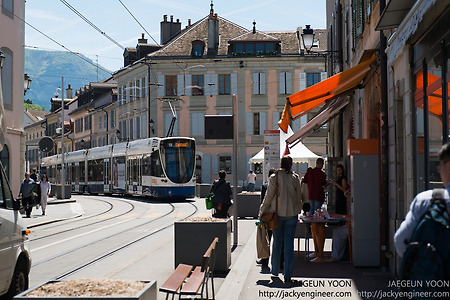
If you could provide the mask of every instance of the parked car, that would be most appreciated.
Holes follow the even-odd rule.
[[[0,299],[11,299],[17,294],[28,289],[29,281],[29,274],[31,266],[31,260],[29,248],[29,242],[27,236],[29,232],[26,227],[21,216],[20,209],[20,204],[18,200],[14,199],[10,186],[2,166],[0,162]]]

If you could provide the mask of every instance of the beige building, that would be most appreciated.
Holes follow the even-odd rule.
[[[40,165],[40,158],[43,156],[39,149],[39,142],[42,138],[46,136],[46,115],[50,113],[48,111],[30,110],[25,110],[24,115],[24,130],[26,134],[25,140],[25,170],[30,172],[34,169],[39,171]]]
[[[24,35],[25,33],[23,20],[25,15],[25,0],[20,0],[16,1],[10,0],[3,0],[0,15],[0,50],[5,58],[1,72],[1,79],[2,99],[5,116],[6,133],[4,147],[1,153],[1,160],[5,169],[11,185],[13,194],[18,195],[20,184],[23,179],[23,175],[25,171],[25,135],[23,125],[24,115],[23,111],[24,95]]]
[[[193,136],[197,143],[197,156],[196,175],[199,183],[209,183],[218,177],[219,170],[223,169],[232,175],[232,139],[206,140],[205,115],[229,115],[233,113],[233,94],[238,98],[238,183],[246,185],[246,175],[250,168],[262,169],[249,164],[249,159],[261,150],[264,144],[264,129],[279,129],[277,124],[288,95],[320,81],[326,77],[324,57],[306,54],[299,40],[301,28],[289,31],[259,32],[255,22],[250,30],[217,15],[211,6],[210,14],[194,23],[189,22],[183,30],[179,20],[175,21],[164,16],[161,26],[161,48],[156,47],[147,55],[141,56],[137,55],[135,61],[129,59],[130,55],[148,48],[144,39],[140,39],[136,49],[127,48],[124,54],[126,66],[114,74],[118,87],[118,127],[122,140],[130,140],[148,136],[166,136],[173,129],[173,136]],[[319,155],[326,155],[325,137],[317,132],[306,144]],[[318,50],[326,50],[326,39],[325,30],[317,30],[315,42]],[[294,130],[298,129],[308,121],[308,115],[291,123]],[[258,174],[257,186],[263,182],[262,174]],[[172,129],[170,124],[175,115],[177,119]],[[297,171],[306,171],[297,166]]]

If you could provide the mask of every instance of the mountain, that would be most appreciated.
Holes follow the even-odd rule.
[[[31,49],[25,48],[25,73],[32,79],[31,88],[26,92],[25,99],[31,100],[33,104],[44,106],[47,111],[51,108],[50,100],[55,94],[57,88],[61,86],[61,78],[64,77],[64,90],[70,84],[74,92],[81,87],[86,85],[92,82],[96,82],[110,77],[112,73],[99,65],[97,70],[96,63],[82,55],[83,59],[73,53],[61,51],[48,51]],[[97,71],[98,73],[98,81],[97,78]],[[62,92],[58,91],[59,95]]]

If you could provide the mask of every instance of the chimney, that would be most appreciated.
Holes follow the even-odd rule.
[[[216,13],[214,15],[213,4],[211,1],[211,6],[210,15],[208,21],[208,35],[207,48],[208,46],[207,52],[207,56],[216,56],[218,51],[219,41],[219,21]]]
[[[169,41],[181,31],[181,24],[178,18],[175,23],[173,20],[173,15],[170,16],[170,21],[167,21],[167,15],[164,15],[164,19],[163,20],[160,24],[160,44],[163,45],[167,43]]]
[[[192,26],[191,25],[191,19],[188,19],[188,27]]]
[[[147,42],[147,39],[144,38],[144,33],[142,33],[141,38],[142,39],[138,39],[138,44],[147,44],[148,40]]]
[[[253,24],[253,34],[257,33],[256,32],[256,21],[254,21]]]
[[[71,88],[71,84],[68,84],[68,88],[66,90],[66,98],[68,99],[72,99],[73,97],[73,89]]]

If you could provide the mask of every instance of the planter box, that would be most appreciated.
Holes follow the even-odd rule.
[[[132,296],[50,296],[28,296],[26,295],[46,284],[60,282],[58,281],[48,281],[40,285],[29,289],[20,294],[15,296],[14,299],[41,300],[55,300],[59,299],[64,300],[87,299],[94,300],[92,299],[115,300],[157,300],[157,292],[156,281],[151,281],[146,284],[144,288]]]
[[[72,185],[69,184],[68,186],[67,183],[64,187],[64,198],[62,194],[61,184],[53,184],[52,187],[52,192],[54,191],[55,194],[57,199],[71,199]]]
[[[197,184],[196,187],[196,196],[200,198],[206,198],[209,194],[212,185],[210,184]]]
[[[261,193],[259,192],[253,192],[251,193],[240,193],[237,195],[238,199],[238,217],[241,218],[247,217],[258,218],[259,211],[261,200],[260,202]]]
[[[219,238],[216,255],[215,270],[221,272],[227,272],[231,264],[231,219],[204,218],[205,219],[192,219],[175,222],[175,267],[182,263],[197,266],[201,266],[203,255],[206,251],[215,237]]]

